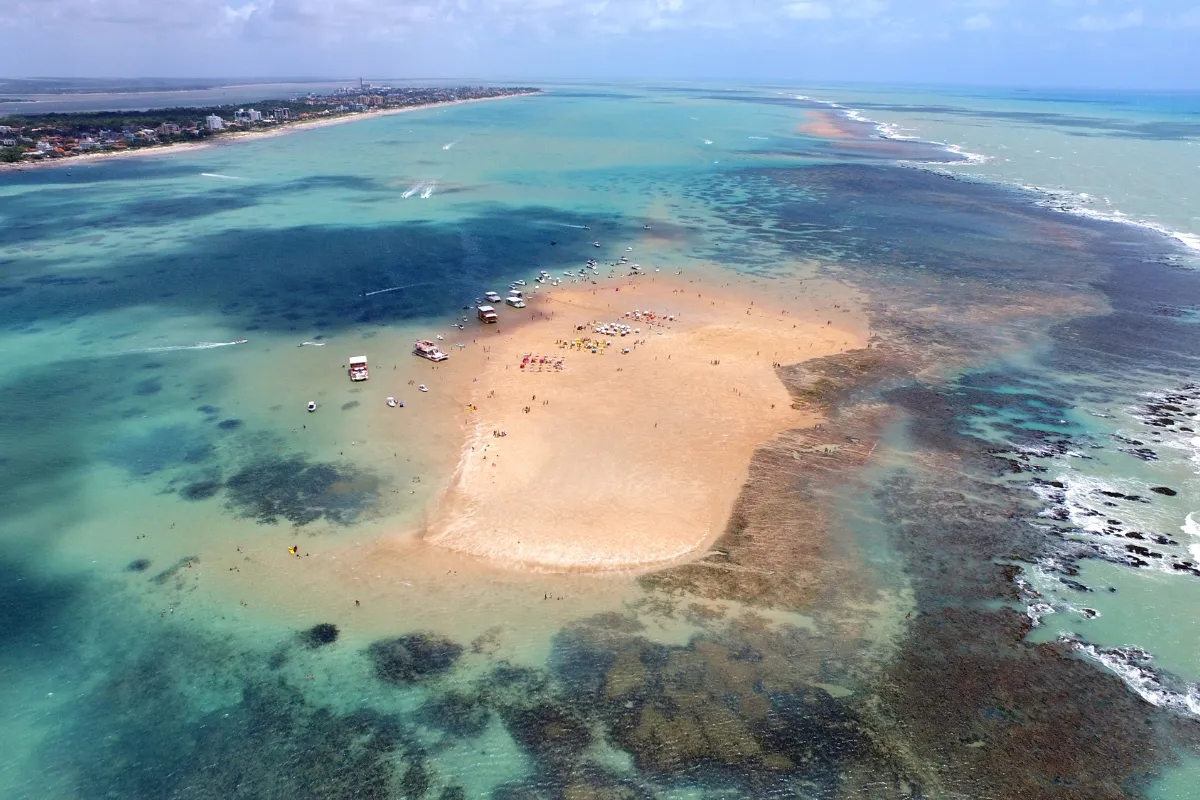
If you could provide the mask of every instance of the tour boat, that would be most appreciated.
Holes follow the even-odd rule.
[[[413,354],[435,362],[439,362],[447,359],[449,355],[440,350],[436,343],[430,340],[419,340],[414,343],[413,350]]]
[[[357,382],[367,380],[369,375],[367,360],[366,356],[358,356],[349,358],[348,363],[349,367],[348,372],[350,380]]]
[[[315,412],[317,408],[317,404],[313,401],[309,401],[307,404],[307,411],[311,413],[311,412]]]

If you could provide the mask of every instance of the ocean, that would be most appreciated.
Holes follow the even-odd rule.
[[[0,796],[26,798],[425,797],[1188,798],[1200,780],[1200,505],[1197,356],[1200,351],[1200,198],[1194,195],[1200,97],[900,88],[552,85],[544,95],[436,108],[198,150],[0,173],[0,374],[6,401],[0,420],[0,536],[6,579],[0,586]],[[422,546],[419,534],[458,462],[461,404],[408,344],[438,333],[470,353],[472,330],[451,327],[483,291],[567,268],[636,240],[646,267],[740,276],[788,297],[800,285],[827,287],[813,310],[866,315],[873,347],[779,369],[795,400],[826,409],[826,423],[762,443],[726,534],[697,561],[634,575],[527,573]],[[827,111],[842,115],[843,137],[814,135],[805,123]],[[373,369],[366,385],[346,381],[346,358],[366,353]],[[495,513],[518,525],[523,497]]]

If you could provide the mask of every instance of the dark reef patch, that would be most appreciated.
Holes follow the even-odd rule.
[[[687,646],[663,646],[636,635],[591,626],[586,622],[571,626],[556,637],[552,661],[556,676],[566,689],[565,701],[547,702],[504,716],[512,737],[541,759],[550,748],[561,761],[587,745],[586,730],[577,715],[580,708],[602,720],[610,743],[630,753],[640,771],[661,781],[697,781],[745,796],[775,796],[804,785],[817,796],[861,796],[866,781],[872,782],[879,797],[893,796],[902,784],[896,769],[874,745],[857,710],[807,681],[821,674],[822,655],[805,634],[792,628],[778,631],[748,619],[721,627],[721,632],[696,636]],[[594,674],[579,676],[579,663],[600,664]]]
[[[432,634],[416,633],[374,642],[368,648],[368,654],[375,666],[376,674],[381,680],[391,683],[411,683],[438,676],[452,669],[462,654],[463,647],[449,639]]]
[[[196,501],[207,499],[215,496],[220,490],[223,484],[218,481],[201,481],[186,485],[180,492],[180,496],[187,500]]]
[[[436,696],[422,706],[417,713],[417,719],[423,725],[457,737],[474,737],[483,733],[492,718],[491,710],[481,698],[457,692],[449,692]]]
[[[306,645],[311,648],[317,648],[334,643],[339,638],[339,630],[336,625],[329,623],[320,623],[302,633],[302,638]]]
[[[309,461],[302,455],[259,460],[235,473],[226,481],[227,506],[238,515],[254,519],[262,524],[275,524],[282,520],[298,525],[304,525],[321,519],[338,525],[351,525],[373,507],[378,498],[380,483],[378,479],[351,466]]]
[[[154,377],[137,382],[133,388],[133,394],[137,396],[148,396],[156,394],[162,391],[163,387],[163,383],[162,379],[158,377]]]
[[[131,561],[126,567],[126,571],[135,572],[143,572],[151,566],[151,561],[148,559],[141,558]]]
[[[591,743],[591,734],[585,722],[577,715],[566,708],[540,702],[534,707],[505,709],[502,714],[506,728],[517,743],[532,754],[541,758],[566,758],[576,755]]]
[[[231,418],[220,421],[217,426],[220,430],[229,431],[235,430],[242,427],[244,423],[242,419]]]
[[[181,570],[191,568],[200,562],[199,556],[188,556],[180,559],[171,566],[155,575],[152,580],[156,584],[162,585],[178,574]]]
[[[390,800],[396,797],[420,797],[433,781],[424,753],[399,719],[368,709],[340,712],[309,703],[299,691],[279,680],[261,680],[246,674],[238,654],[214,642],[165,633],[141,644],[137,655],[117,668],[94,689],[73,705],[72,713],[45,743],[43,757],[69,785],[71,796],[141,799],[184,798],[295,798],[299,800]],[[190,693],[203,685],[218,702],[196,704]]]

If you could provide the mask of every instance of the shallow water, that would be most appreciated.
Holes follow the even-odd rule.
[[[1196,574],[1164,565],[1190,558],[1193,534],[1182,531],[1197,488],[1184,402],[1144,396],[1179,393],[1195,371],[1200,278],[1175,266],[1176,243],[1147,231],[1054,212],[1011,190],[894,164],[946,157],[940,147],[866,139],[832,143],[796,133],[812,105],[768,91],[570,89],[533,97],[416,112],[211,149],[0,175],[0,378],[6,387],[0,516],[7,576],[2,591],[0,789],[7,796],[559,797],[593,791],[628,797],[813,796],[1113,797],[1170,791],[1172,752],[1196,752],[1191,693]],[[476,338],[449,325],[482,291],[625,251],[650,268],[740,272],[818,314],[865,313],[877,338],[870,349],[780,370],[796,400],[831,412],[824,428],[789,432],[760,450],[719,554],[645,576],[528,575],[430,550],[416,539],[458,456],[460,403],[447,388],[479,354]],[[468,346],[438,371],[407,356],[409,341],[439,332]],[[366,352],[373,367],[366,385],[345,380],[345,358]],[[1120,534],[1089,529],[1088,502],[1120,519]],[[1171,426],[1146,425],[1148,402],[1177,406]],[[1175,544],[1126,538],[1127,531],[1169,536]]]

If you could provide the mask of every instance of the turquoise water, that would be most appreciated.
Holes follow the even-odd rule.
[[[1184,531],[1198,486],[1185,417],[1192,405],[1200,279],[1176,266],[1185,251],[1164,235],[1044,208],[1018,192],[896,164],[947,159],[944,147],[871,138],[820,141],[797,130],[819,106],[767,89],[576,87],[539,96],[412,112],[201,150],[0,174],[0,375],[8,400],[0,424],[0,533],[3,537],[0,793],[15,797],[580,797],[1047,796],[1173,796],[1195,764],[1169,772],[1194,712],[1196,573],[1171,566],[1192,558],[1195,534]],[[739,524],[723,540],[728,559],[644,576],[527,575],[423,548],[418,531],[452,472],[462,440],[449,378],[476,358],[475,338],[450,326],[477,295],[545,269],[556,275],[598,252],[612,258],[633,244],[644,267],[738,273],[784,292],[803,279],[854,298],[878,337],[875,350],[780,372],[797,394],[818,374],[840,387],[825,428],[790,433],[755,460]],[[1168,217],[1169,188],[1150,177],[1140,190],[1127,178],[1128,213]],[[412,338],[440,334],[465,348],[438,370],[407,355]],[[364,386],[345,380],[346,357],[369,356],[374,375]],[[1147,426],[1148,402],[1177,406],[1171,426]],[[810,459],[813,442],[838,445],[854,458]],[[971,99],[1005,114],[1029,99]],[[1187,133],[1154,157],[1186,158]],[[994,116],[987,137],[1025,136]],[[401,415],[381,402],[389,394],[407,401]],[[1134,559],[1127,543],[1161,554]],[[1148,158],[1133,137],[1126,158]]]
[[[869,118],[884,124],[889,135],[941,142],[975,157],[968,163],[943,168],[957,174],[1041,189],[1049,204],[1104,218],[1139,222],[1177,235],[1194,253],[1200,252],[1200,194],[1194,190],[1200,171],[1200,128],[1196,120],[1200,99],[1197,94],[1054,90],[958,89],[922,90],[909,87],[875,90],[859,87],[840,87],[811,91],[810,95],[861,110]]]

